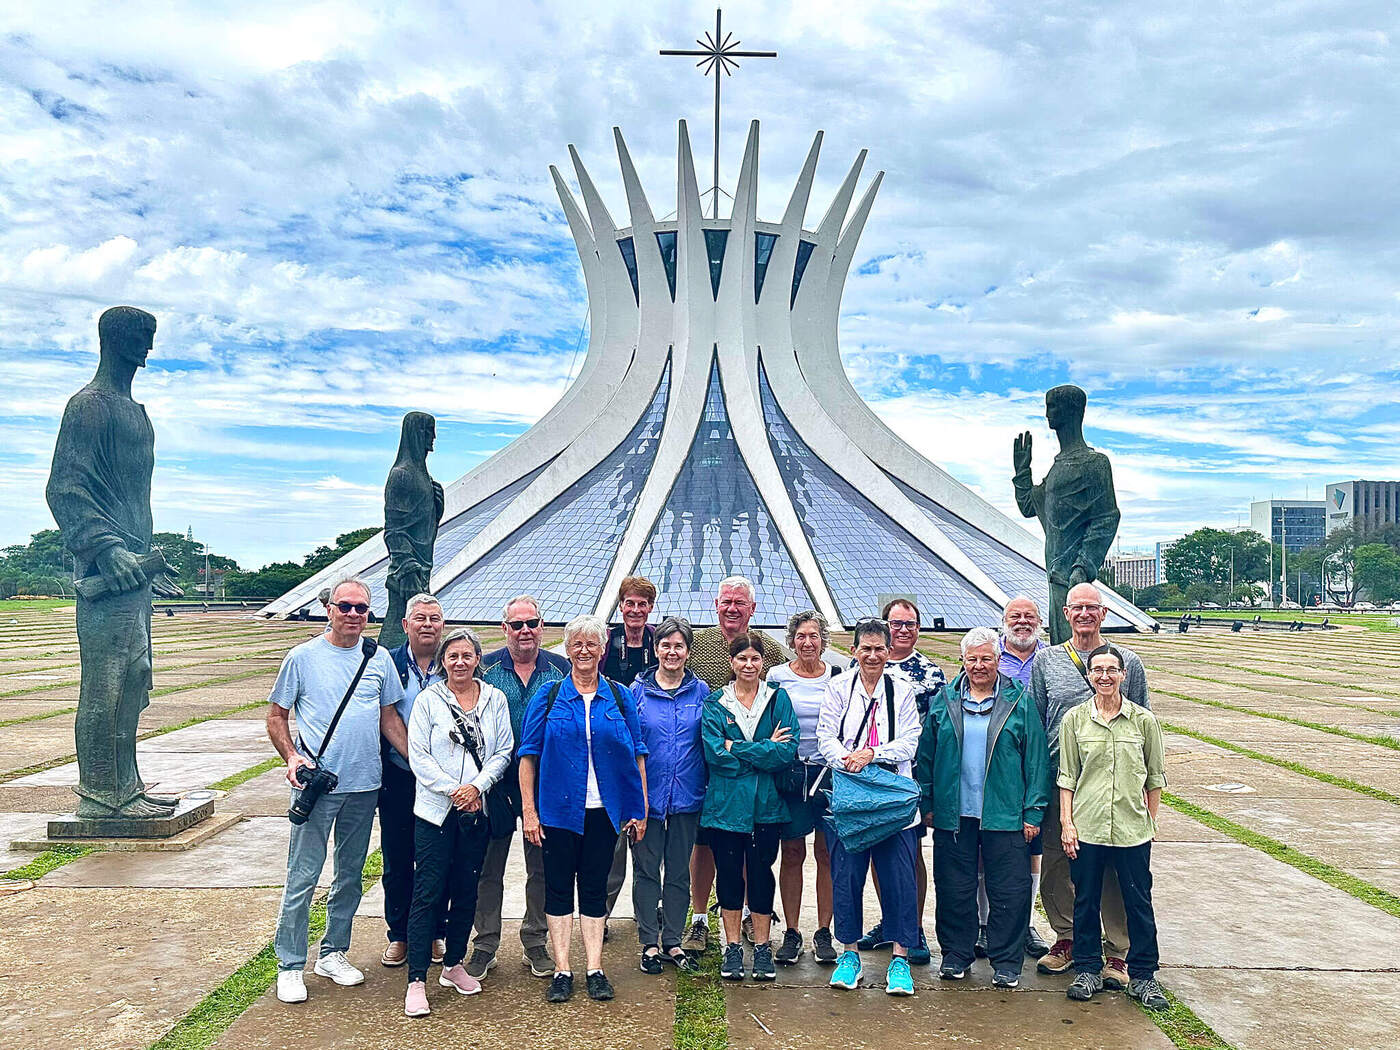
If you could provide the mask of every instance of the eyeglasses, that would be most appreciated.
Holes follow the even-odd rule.
[[[512,630],[518,631],[524,628],[536,629],[540,626],[541,620],[538,616],[530,619],[506,621],[505,625]]]
[[[343,614],[348,614],[352,612],[362,615],[366,614],[369,609],[369,605],[365,603],[355,603],[344,601],[334,602],[335,607]]]
[[[1115,667],[1110,667],[1106,668],[1092,668],[1089,673],[1093,677],[1109,677],[1125,673],[1122,669]]]
[[[920,623],[916,620],[900,620],[892,619],[888,621],[889,627],[893,630],[917,630]]]
[[[1100,604],[1075,604],[1067,607],[1071,614],[1086,612],[1096,612],[1102,610],[1104,606]]]

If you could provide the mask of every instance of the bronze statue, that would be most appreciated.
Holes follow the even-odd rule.
[[[389,566],[387,578],[388,606],[379,638],[380,644],[393,647],[405,641],[402,623],[407,600],[415,594],[428,591],[432,571],[435,541],[444,506],[444,490],[427,472],[426,459],[435,441],[435,420],[431,414],[414,411],[404,415],[398,456],[386,479],[384,540],[389,552]]]
[[[1061,612],[1070,587],[1095,580],[1120,522],[1108,457],[1085,444],[1082,429],[1087,394],[1077,386],[1061,385],[1046,393],[1046,419],[1058,437],[1060,450],[1040,485],[1033,484],[1031,472],[1032,437],[1029,431],[1016,438],[1013,445],[1014,487],[1018,507],[1025,517],[1038,517],[1045,534],[1045,556],[1051,607],[1046,611],[1052,644],[1070,639],[1070,627]]]
[[[100,361],[94,378],[68,401],[60,426],[46,496],[66,547],[75,555],[76,622],[80,653],[80,689],[75,734],[79,772],[77,816],[87,818],[166,818],[178,800],[149,795],[136,765],[136,735],[140,713],[148,706],[151,683],[151,593],[173,598],[181,593],[165,575],[170,571],[159,551],[153,551],[150,491],[154,460],[154,432],[144,407],[131,398],[132,379],[152,349],[157,320],[152,315],[131,307],[113,307],[99,318]]]

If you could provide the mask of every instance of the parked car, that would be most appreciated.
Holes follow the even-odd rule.
[[[1367,601],[1358,601],[1352,607],[1354,611],[1365,611],[1369,612],[1376,611],[1378,607],[1374,603]]]

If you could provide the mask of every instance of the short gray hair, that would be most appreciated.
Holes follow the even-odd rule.
[[[815,623],[818,627],[821,643],[824,649],[828,644],[830,635],[829,624],[823,614],[811,609],[798,612],[788,619],[786,641],[789,648],[794,645],[796,632],[804,624],[810,622]]]
[[[756,601],[756,589],[751,580],[741,575],[731,575],[721,580],[717,586],[716,595],[728,588],[741,588],[747,592],[750,601]]]
[[[666,617],[654,628],[653,637],[654,643],[658,643],[664,639],[674,634],[680,634],[688,649],[691,645],[693,640],[693,629],[688,620],[678,617]]]
[[[421,592],[410,597],[406,603],[404,617],[406,618],[410,617],[417,606],[426,604],[437,605],[441,610],[441,604],[438,599],[431,594],[426,592]]]
[[[971,629],[964,635],[960,642],[960,654],[965,657],[969,649],[989,644],[994,647],[998,645],[1000,636],[997,631],[991,628],[978,626]]]
[[[582,634],[593,635],[601,645],[606,646],[608,638],[607,627],[603,620],[593,615],[581,615],[568,622],[564,629],[563,642],[566,652],[573,639]]]
[[[543,619],[543,615],[539,601],[531,595],[527,594],[521,594],[509,599],[503,606],[501,617],[503,623],[507,621],[510,608],[515,604],[522,602],[528,602],[535,608],[536,616]]]
[[[477,655],[478,661],[476,676],[480,676],[481,672],[480,659],[482,655],[482,648],[479,638],[474,631],[466,627],[456,627],[445,633],[438,646],[434,662],[441,668],[447,649],[450,645],[462,641],[469,642]]]
[[[355,575],[343,575],[333,580],[330,586],[330,593],[328,602],[333,601],[340,588],[349,585],[357,586],[363,591],[367,603],[371,601],[371,592],[368,584],[361,578]]]

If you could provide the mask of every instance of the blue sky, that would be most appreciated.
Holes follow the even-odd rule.
[[[96,317],[105,306],[132,302],[159,316],[156,351],[136,386],[157,427],[156,527],[194,532],[245,565],[298,555],[348,529],[376,522],[403,411],[423,408],[439,418],[433,473],[448,482],[520,433],[566,389],[586,315],[581,272],[546,170],[576,144],[616,215],[625,213],[610,128],[621,125],[654,204],[674,187],[676,118],[690,119],[700,169],[708,169],[710,87],[686,61],[656,56],[714,26],[709,4],[532,4],[231,3],[10,5],[0,17],[0,354],[10,390],[0,410],[0,545],[52,525],[41,496],[62,405],[96,365]],[[727,3],[725,19],[747,46],[780,51],[726,81],[721,181],[732,186],[747,118],[763,122],[760,214],[777,219],[815,129],[827,133],[808,223],[815,223],[858,149],[887,174],[848,283],[841,322],[842,353],[858,390],[912,444],[1011,513],[1011,436],[1032,429],[1042,471],[1054,446],[1043,420],[1043,389],[1070,380],[1090,390],[1088,439],[1114,457],[1126,549],[1247,518],[1250,499],[1312,494],[1341,478],[1400,478],[1400,181],[1395,178],[1400,81],[1394,4],[1135,4]]]

